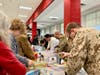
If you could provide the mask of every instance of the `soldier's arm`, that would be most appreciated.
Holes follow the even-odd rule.
[[[73,46],[71,50],[71,57],[68,58],[66,70],[67,75],[75,75],[83,66],[85,62],[87,56],[87,52],[86,48],[87,40],[86,34],[84,32],[81,32],[77,33],[73,41]]]
[[[61,38],[59,44],[56,48],[55,50],[59,52],[65,51],[64,48],[66,46],[68,46],[68,42],[66,38]],[[66,49],[66,51],[67,51],[67,50]]]

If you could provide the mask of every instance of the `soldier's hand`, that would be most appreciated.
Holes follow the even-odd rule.
[[[58,50],[56,50],[52,53],[59,53]]]
[[[59,54],[61,58],[72,56],[71,55],[71,54],[66,52],[62,52],[60,53]]]

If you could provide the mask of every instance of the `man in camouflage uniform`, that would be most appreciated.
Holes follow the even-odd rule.
[[[54,49],[58,52],[64,52],[62,51],[67,52],[66,50],[68,49],[68,40],[65,35],[62,35],[59,40],[59,43],[58,46]]]
[[[68,57],[66,69],[65,72],[66,70],[66,75],[76,75],[77,72],[83,67],[88,74],[89,75],[100,75],[100,32],[94,29],[84,28],[79,28],[79,25],[77,23],[72,22],[71,24],[70,22],[67,26],[66,32],[67,31],[69,35],[69,37],[73,39],[73,43],[72,45],[71,52],[70,50],[71,55],[72,56]]]
[[[59,40],[59,44],[55,47],[55,52],[57,53],[56,57],[57,55],[58,63],[61,63],[61,57],[59,57],[59,52],[69,52],[67,51],[68,49],[68,41],[65,35],[60,35],[62,34],[58,31],[57,30],[54,34],[54,37]],[[66,60],[65,57],[64,60]]]
[[[62,35],[59,40],[59,44],[58,45],[55,49],[55,51],[59,54],[61,52],[68,52],[69,54],[70,50],[70,46],[68,45],[72,42],[64,35]],[[67,62],[67,57],[66,57],[63,58],[65,62],[66,60]],[[61,56],[60,57],[62,58]]]

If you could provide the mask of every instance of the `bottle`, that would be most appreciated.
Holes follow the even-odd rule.
[[[50,75],[53,75],[53,73],[54,72],[50,71]]]

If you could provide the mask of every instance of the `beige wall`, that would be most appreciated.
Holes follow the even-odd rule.
[[[100,25],[100,10],[97,11],[96,11],[86,14],[87,15],[82,15],[82,26],[89,27],[94,27]]]

